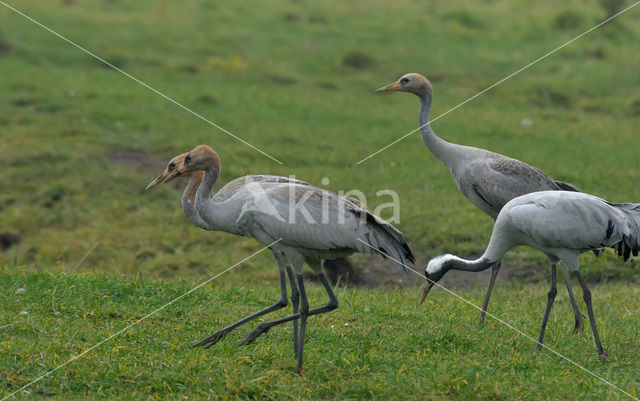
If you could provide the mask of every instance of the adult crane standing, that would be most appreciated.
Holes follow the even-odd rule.
[[[546,326],[550,311],[557,292],[555,276],[557,263],[561,262],[572,269],[581,285],[599,357],[603,362],[608,356],[602,347],[591,302],[591,293],[579,270],[578,258],[581,253],[605,247],[611,247],[626,260],[632,255],[637,256],[640,246],[640,204],[626,203],[611,203],[594,196],[578,192],[554,191],[544,191],[524,195],[513,199],[504,206],[497,217],[489,243],[483,255],[475,260],[466,260],[450,254],[436,257],[429,262],[425,270],[426,282],[422,301],[436,282],[450,270],[477,271],[485,270],[499,263],[503,255],[512,248],[519,245],[527,245],[543,252],[549,257],[551,264],[551,284],[538,340],[538,350],[542,345]]]
[[[299,312],[284,318],[262,323],[248,335],[241,344],[249,344],[272,327],[289,321],[300,320],[300,331],[293,345],[296,349],[297,371],[301,372],[307,316],[331,311],[338,307],[338,302],[328,281],[322,272],[322,261],[347,256],[355,252],[372,253],[376,250],[383,255],[388,255],[402,266],[415,260],[412,251],[399,230],[347,199],[317,187],[289,182],[266,182],[232,185],[228,184],[211,197],[211,191],[220,174],[221,166],[219,155],[208,146],[201,145],[190,151],[183,163],[168,176],[166,180],[182,174],[204,170],[204,179],[197,190],[195,200],[196,209],[200,217],[215,230],[253,238],[271,249],[276,257],[286,261],[295,271],[301,300]],[[329,297],[329,302],[324,306],[310,310],[301,273],[305,261],[318,276]]]
[[[476,206],[495,221],[500,211],[507,202],[519,196],[533,192],[550,190],[579,191],[573,185],[552,179],[540,170],[524,162],[482,149],[450,143],[437,136],[431,128],[429,118],[433,95],[432,84],[423,76],[416,73],[402,75],[397,81],[379,89],[375,92],[398,91],[412,93],[420,98],[421,106],[419,117],[419,128],[424,142],[431,152],[448,168],[461,192]],[[563,275],[571,301],[575,318],[574,333],[583,330],[583,321],[572,290],[567,270],[562,266]],[[483,322],[493,287],[501,265],[497,263],[492,266],[491,275],[480,317],[480,323]]]

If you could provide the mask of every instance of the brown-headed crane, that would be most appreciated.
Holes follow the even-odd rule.
[[[294,347],[297,360],[297,372],[301,373],[307,318],[316,314],[328,312],[338,307],[338,301],[327,279],[322,271],[322,261],[347,256],[355,252],[370,254],[377,252],[394,260],[403,267],[416,259],[401,232],[391,225],[350,200],[326,190],[301,182],[295,182],[283,177],[279,180],[259,181],[241,178],[232,181],[211,196],[211,192],[220,174],[221,164],[218,154],[207,145],[200,145],[186,155],[181,165],[176,168],[165,178],[165,182],[179,175],[203,171],[204,177],[195,194],[195,208],[199,216],[210,229],[252,238],[271,249],[280,269],[281,299],[274,305],[245,318],[209,336],[196,345],[206,345],[216,342],[232,329],[249,320],[286,305],[286,285],[283,270],[290,265],[295,272],[300,299],[299,309],[290,316],[259,324],[240,344],[249,344],[272,327],[290,321],[300,320],[299,332],[294,340]],[[329,297],[329,302],[321,307],[310,309],[305,290],[302,271],[305,261],[318,276]]]
[[[448,168],[461,192],[476,206],[495,221],[500,211],[507,202],[521,195],[533,192],[551,190],[580,191],[571,184],[555,180],[537,168],[518,160],[483,149],[451,143],[439,138],[432,129],[429,118],[433,97],[433,88],[428,79],[417,73],[407,73],[396,81],[375,91],[380,92],[398,91],[415,94],[420,100],[419,127],[423,141],[432,153]],[[567,270],[563,265],[562,271],[574,312],[575,322],[573,333],[583,331],[583,321],[572,290]],[[492,266],[491,275],[480,316],[480,323],[483,322],[493,287],[501,265],[497,263]],[[600,252],[595,248],[594,253]]]

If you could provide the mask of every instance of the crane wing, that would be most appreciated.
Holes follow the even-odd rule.
[[[413,261],[413,254],[401,233],[392,226],[347,199],[325,190],[316,187],[291,183],[264,182],[257,184],[260,188],[255,187],[251,195],[243,197],[246,201],[237,222],[242,231],[249,236],[258,237],[266,232],[271,238],[280,239],[281,244],[291,247],[319,253],[349,253],[355,251],[365,253],[372,253],[377,249],[404,264],[406,260]]]
[[[563,189],[559,184],[543,172],[536,168],[518,160],[495,154],[495,157],[480,159],[470,163],[467,167],[467,178],[466,187],[462,189],[476,195],[495,210],[500,210],[507,202],[519,196],[533,192],[551,190],[558,190]],[[569,184],[564,183],[567,190],[569,187],[578,190]]]
[[[628,234],[629,228],[623,212],[611,206],[605,201],[599,198],[585,194],[569,192],[541,192],[527,197],[527,203],[517,204],[509,208],[509,215],[515,227],[522,232],[535,243],[545,248],[564,248],[582,252],[587,250],[613,246],[622,241],[624,236]]]
[[[227,183],[215,194],[216,201],[223,201],[236,194],[243,187],[252,183],[292,183],[294,184],[310,186],[310,184],[304,181],[286,177],[270,175],[250,175],[237,178]]]

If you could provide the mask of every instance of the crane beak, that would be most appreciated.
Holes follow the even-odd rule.
[[[434,285],[434,283],[430,281],[426,281],[422,291],[422,295],[420,301],[419,300],[419,305],[422,305],[427,296],[431,289]]]
[[[149,184],[147,186],[145,189],[145,191],[150,189],[163,182],[169,174],[166,170],[161,174],[153,181]]]
[[[168,182],[179,176],[183,175],[186,171],[186,168],[182,165],[170,173],[169,172],[162,182],[163,184]]]
[[[396,81],[396,82],[380,88],[375,91],[377,93],[391,91],[397,91],[400,89],[400,85],[399,82]]]

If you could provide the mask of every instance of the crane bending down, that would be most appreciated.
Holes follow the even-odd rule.
[[[551,283],[538,341],[538,350],[541,346],[548,318],[556,293],[556,263],[561,262],[573,270],[581,286],[599,356],[603,362],[608,356],[602,346],[597,329],[591,301],[591,293],[579,270],[578,257],[582,252],[607,247],[612,248],[626,260],[632,255],[637,256],[640,246],[640,204],[626,203],[611,203],[592,195],[576,192],[554,191],[544,191],[524,195],[514,199],[506,204],[497,217],[489,243],[483,255],[475,260],[465,260],[449,254],[434,258],[427,265],[425,271],[427,282],[424,289],[423,300],[433,285],[450,270],[479,271],[489,268],[500,262],[501,257],[509,250],[518,245],[527,245],[546,253],[551,263]]]
[[[281,288],[281,298],[274,304],[214,333],[195,345],[208,348],[214,345],[228,333],[243,324],[265,314],[287,306],[285,271],[289,279],[292,294],[291,298],[294,313],[298,313],[299,299],[299,294],[292,269],[278,254],[274,252],[274,257],[279,268]],[[194,171],[183,174],[189,176],[189,180],[184,192],[181,203],[183,213],[189,222],[200,228],[207,230],[215,229],[200,217],[195,206],[195,197],[198,189],[204,178],[204,171]],[[232,181],[225,186],[223,192],[235,187],[245,184],[265,182],[277,182],[281,183],[288,182],[303,185],[311,185],[306,182],[290,178],[270,175],[253,175],[243,177]],[[182,165],[188,151],[171,159],[159,176],[144,189],[148,190],[159,184],[169,181],[176,176],[176,169]],[[293,320],[293,334],[295,343],[298,336],[298,320]],[[297,349],[294,343],[294,351]]]
[[[282,269],[289,264],[295,271],[300,299],[300,310],[287,317],[260,324],[240,344],[249,344],[272,327],[290,321],[301,320],[298,336],[294,341],[298,373],[301,372],[307,317],[315,314],[328,312],[338,307],[338,302],[327,279],[322,272],[322,261],[346,256],[355,252],[372,253],[377,249],[383,256],[387,254],[402,266],[415,260],[412,251],[399,230],[347,199],[325,190],[303,183],[298,183],[285,179],[281,182],[267,181],[262,182],[235,180],[226,185],[211,198],[210,193],[221,172],[220,156],[208,146],[200,145],[187,154],[181,166],[168,175],[167,181],[179,175],[204,170],[204,179],[197,190],[195,200],[196,209],[200,217],[214,230],[253,238],[272,249],[281,272],[281,299],[277,305],[286,304],[286,288]],[[319,277],[329,297],[328,305],[310,310],[301,273],[305,261]],[[254,315],[235,323],[242,324]],[[208,343],[209,336],[197,345]]]
[[[423,141],[432,153],[445,164],[453,176],[459,189],[474,205],[495,220],[504,205],[516,197],[533,192],[551,190],[580,191],[572,185],[553,179],[540,170],[524,162],[482,149],[450,143],[438,137],[431,128],[429,117],[433,96],[432,84],[423,76],[416,73],[410,73],[402,76],[395,82],[379,89],[375,92],[398,91],[412,93],[419,97],[421,104],[419,119],[419,127]],[[575,316],[574,334],[583,330],[583,321],[572,290],[567,270],[563,265],[562,271]],[[480,323],[483,322],[493,287],[501,265],[499,262],[493,266],[480,317]],[[593,251],[598,255],[598,249]]]

